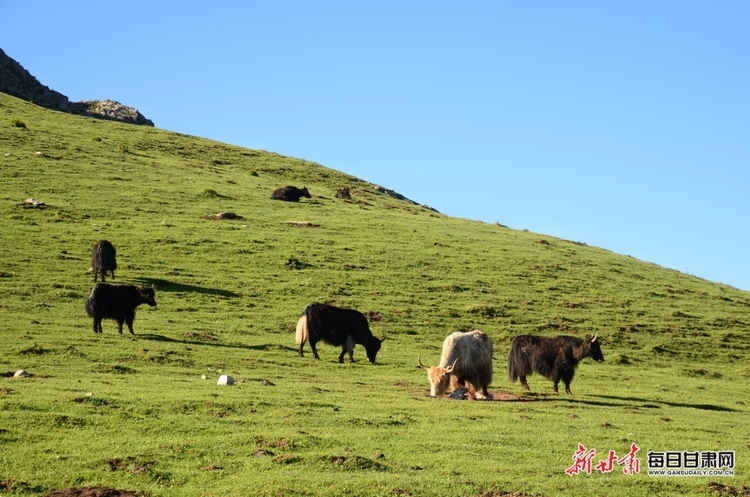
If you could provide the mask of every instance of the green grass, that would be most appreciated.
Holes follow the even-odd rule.
[[[0,377],[0,492],[33,496],[61,488],[102,485],[164,496],[221,495],[479,495],[492,491],[561,495],[704,495],[711,481],[737,487],[750,484],[750,417],[748,411],[750,293],[572,241],[441,215],[381,193],[375,185],[311,162],[165,131],[55,113],[0,93],[0,241],[1,340],[0,373],[26,369],[32,378]],[[520,401],[464,402],[428,398],[427,377],[415,362],[437,363],[443,339],[453,331],[477,328],[489,333],[495,346],[495,379],[491,389],[521,395]],[[505,359],[512,337],[521,334],[600,334],[606,363],[582,362],[572,384],[573,396],[552,394],[550,382],[534,374],[530,394],[506,380]],[[320,345],[321,362],[297,356],[293,330],[301,310],[314,300],[369,312],[375,336],[388,335],[375,365],[367,364],[362,347],[355,348],[356,364],[337,365],[338,348]],[[133,336],[116,334],[116,323],[105,320],[103,335],[95,336],[82,307],[92,285],[89,250],[98,239],[110,239],[118,250],[117,282],[155,285],[158,309],[139,308]],[[735,477],[657,478],[645,474],[647,451],[736,450]],[[595,463],[611,449],[624,456],[634,442],[640,447],[641,474],[565,475],[579,442],[598,451]],[[273,189],[289,184],[308,187],[314,198],[291,204],[269,200]],[[205,220],[205,215],[235,211],[243,220]],[[215,385],[219,374],[231,374],[239,383],[228,388]],[[335,200],[335,190],[349,185],[354,201]],[[46,202],[46,208],[27,208],[22,203],[30,196]],[[289,221],[313,223],[300,228]]]

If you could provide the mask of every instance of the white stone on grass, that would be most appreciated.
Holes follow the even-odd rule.
[[[226,375],[221,375],[218,380],[217,385],[233,385],[234,383],[234,379],[232,376]]]

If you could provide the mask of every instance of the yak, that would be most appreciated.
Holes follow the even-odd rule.
[[[444,340],[441,359],[439,365],[434,367],[426,367],[421,362],[421,358],[418,354],[418,365],[427,371],[431,387],[430,396],[439,398],[447,389],[449,384],[454,391],[458,388],[467,386],[469,399],[491,399],[487,388],[492,381],[493,371],[492,359],[493,353],[492,341],[487,334],[479,330],[467,332],[455,332],[451,334]]]
[[[123,323],[127,323],[129,332],[134,335],[133,324],[136,309],[140,304],[145,303],[152,307],[157,306],[154,289],[150,287],[138,288],[132,285],[113,285],[105,283],[96,283],[85,303],[85,310],[88,316],[93,318],[93,333],[102,333],[101,320],[106,319],[112,319],[118,322],[118,333],[122,334]]]
[[[315,344],[320,341],[336,346],[342,346],[342,351],[337,362],[343,363],[345,353],[349,353],[349,362],[354,362],[353,353],[355,344],[364,345],[369,363],[375,363],[376,356],[385,338],[379,339],[373,336],[369,328],[367,318],[358,310],[339,308],[331,305],[319,303],[311,303],[306,306],[296,326],[296,342],[299,346],[299,356],[304,357],[303,350],[305,342],[309,341],[315,359],[320,359]]]
[[[116,255],[116,251],[113,245],[108,240],[101,240],[95,244],[92,250],[92,255],[91,268],[94,273],[94,282],[96,282],[98,274],[101,274],[101,278],[102,282],[105,282],[105,277],[108,270],[111,274],[113,279],[115,278],[114,270],[117,269]]]
[[[303,187],[302,189],[292,186],[287,186],[282,188],[277,189],[272,193],[271,199],[295,202],[298,202],[301,197],[312,198],[306,187]]]
[[[545,337],[532,335],[518,335],[512,342],[508,358],[508,369],[509,381],[514,382],[519,378],[523,389],[530,390],[525,377],[535,372],[541,374],[554,383],[553,391],[558,393],[558,383],[562,380],[565,385],[566,393],[571,394],[570,387],[578,362],[584,358],[589,357],[598,362],[603,362],[604,358],[597,335],[593,336],[588,335],[585,340],[570,336]]]
[[[345,188],[338,189],[335,194],[335,197],[341,199],[347,200],[351,200],[350,190],[349,187],[343,187]]]

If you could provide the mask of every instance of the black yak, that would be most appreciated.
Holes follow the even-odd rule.
[[[554,382],[554,392],[558,393],[558,384],[561,380],[565,383],[566,393],[571,394],[570,387],[578,362],[584,358],[589,357],[600,363],[605,360],[600,347],[600,342],[596,336],[587,335],[586,341],[570,336],[560,336],[552,338],[530,335],[520,335],[513,339],[508,357],[508,375],[511,382],[520,379],[523,389],[530,390],[525,377],[535,372],[541,374],[550,380]]]
[[[336,191],[335,197],[338,198],[346,200],[351,200],[350,190],[347,186]]]
[[[492,341],[486,333],[478,330],[469,332],[455,332],[451,334],[444,340],[441,359],[439,365],[434,367],[427,367],[422,364],[420,355],[418,361],[419,366],[426,370],[431,387],[430,396],[439,397],[446,391],[449,383],[454,391],[458,388],[468,386],[468,397],[472,399],[491,399],[487,388],[492,381],[493,371],[492,359],[493,353]]]
[[[289,201],[294,202],[298,202],[301,197],[312,198],[306,187],[303,187],[302,189],[292,186],[287,186],[282,188],[277,189],[272,193],[271,199]]]
[[[127,323],[130,333],[134,334],[132,325],[135,317],[135,310],[140,304],[145,303],[152,307],[156,306],[154,288],[137,288],[132,285],[113,285],[105,283],[96,283],[93,288],[85,303],[85,310],[88,316],[93,318],[93,327],[94,333],[102,333],[101,319],[112,319],[118,322],[118,332],[122,334],[123,323]]]
[[[348,352],[350,362],[354,362],[353,353],[355,344],[364,345],[369,362],[374,363],[378,352],[385,337],[381,340],[373,336],[369,328],[367,319],[361,312],[351,309],[338,308],[334,306],[320,303],[312,303],[307,305],[298,321],[296,329],[296,342],[299,346],[299,354],[302,358],[305,341],[309,341],[315,359],[320,359],[315,344],[320,341],[336,346],[343,346],[338,362],[343,363],[344,355]]]
[[[92,255],[91,268],[94,273],[94,281],[97,282],[97,275],[101,274],[102,283],[104,282],[107,271],[111,272],[112,278],[115,278],[114,272],[117,267],[116,258],[116,251],[113,245],[108,240],[101,240],[95,244],[92,250]]]

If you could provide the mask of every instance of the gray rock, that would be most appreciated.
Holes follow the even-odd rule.
[[[49,109],[90,117],[113,120],[133,124],[154,126],[153,122],[145,117],[137,110],[112,100],[93,100],[78,102],[70,102],[67,96],[51,89],[41,83],[16,61],[0,49],[0,91]]]

